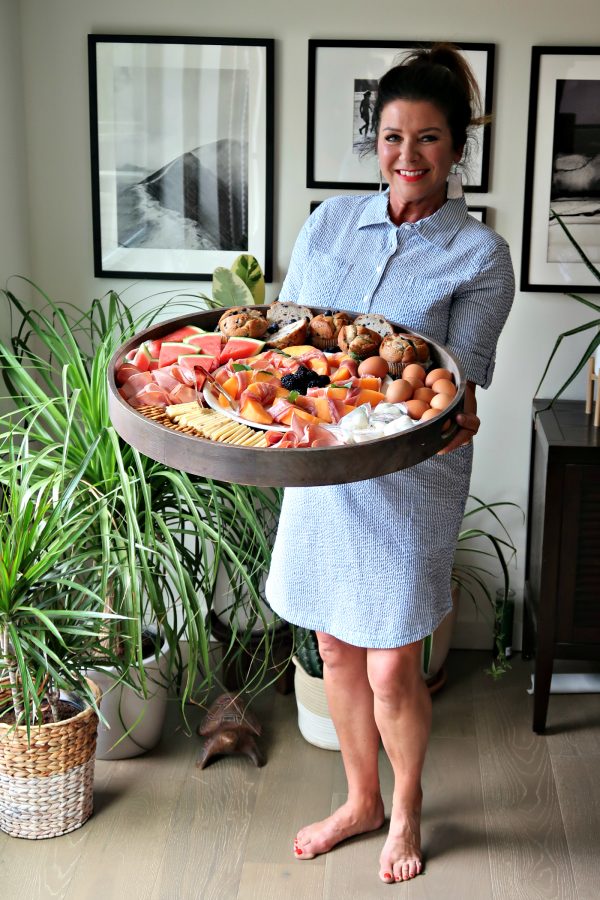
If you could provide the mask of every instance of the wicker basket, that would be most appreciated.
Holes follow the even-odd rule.
[[[31,839],[49,838],[65,834],[78,828],[86,822],[93,810],[93,782],[98,718],[93,708],[87,707],[69,719],[32,728],[29,746],[26,726],[15,727],[0,724],[0,829],[11,836]],[[100,689],[90,681],[97,703],[100,698]]]

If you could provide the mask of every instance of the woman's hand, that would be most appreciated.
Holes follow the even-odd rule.
[[[444,455],[454,450],[463,445],[472,443],[472,439],[479,429],[480,421],[476,414],[477,404],[475,396],[475,384],[472,382],[467,382],[465,389],[464,402],[464,410],[456,415],[456,419],[459,429],[448,445],[439,451],[438,455]]]

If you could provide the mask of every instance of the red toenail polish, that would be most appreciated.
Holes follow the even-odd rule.
[[[296,846],[295,851],[298,855],[302,855],[303,852],[301,848],[297,847]]]
[[[390,878],[392,877],[391,873],[384,873],[384,878]]]

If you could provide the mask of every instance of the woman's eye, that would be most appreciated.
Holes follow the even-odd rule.
[[[394,143],[400,140],[400,135],[390,134],[386,136],[386,142],[390,143]]]
[[[437,136],[433,135],[423,135],[421,139],[422,142],[427,142],[425,143],[434,142],[437,140]]]

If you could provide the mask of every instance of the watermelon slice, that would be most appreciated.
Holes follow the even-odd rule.
[[[159,363],[158,358],[153,357],[145,341],[137,350],[132,362],[141,371],[151,371],[157,368]]]
[[[265,342],[257,339],[238,337],[230,337],[221,351],[219,358],[219,364],[221,365],[231,360],[247,358],[258,354],[264,346]]]
[[[160,349],[159,360],[159,366],[160,368],[176,363],[179,357],[184,354],[189,354],[190,349],[189,345],[182,342],[163,341]]]
[[[205,369],[210,372],[217,364],[217,360],[215,357],[199,354],[190,354],[186,355],[181,355],[178,360],[178,365],[184,370],[193,370],[197,365],[201,365]]]
[[[202,328],[192,325],[186,325],[188,326],[183,326],[175,331],[165,336],[161,339],[162,343],[167,342],[182,342],[185,338],[193,335],[206,333]]]
[[[216,357],[218,359],[220,355],[222,347],[222,337],[220,333],[204,333],[206,334],[193,335],[184,339],[184,342],[194,348],[197,352]]]

